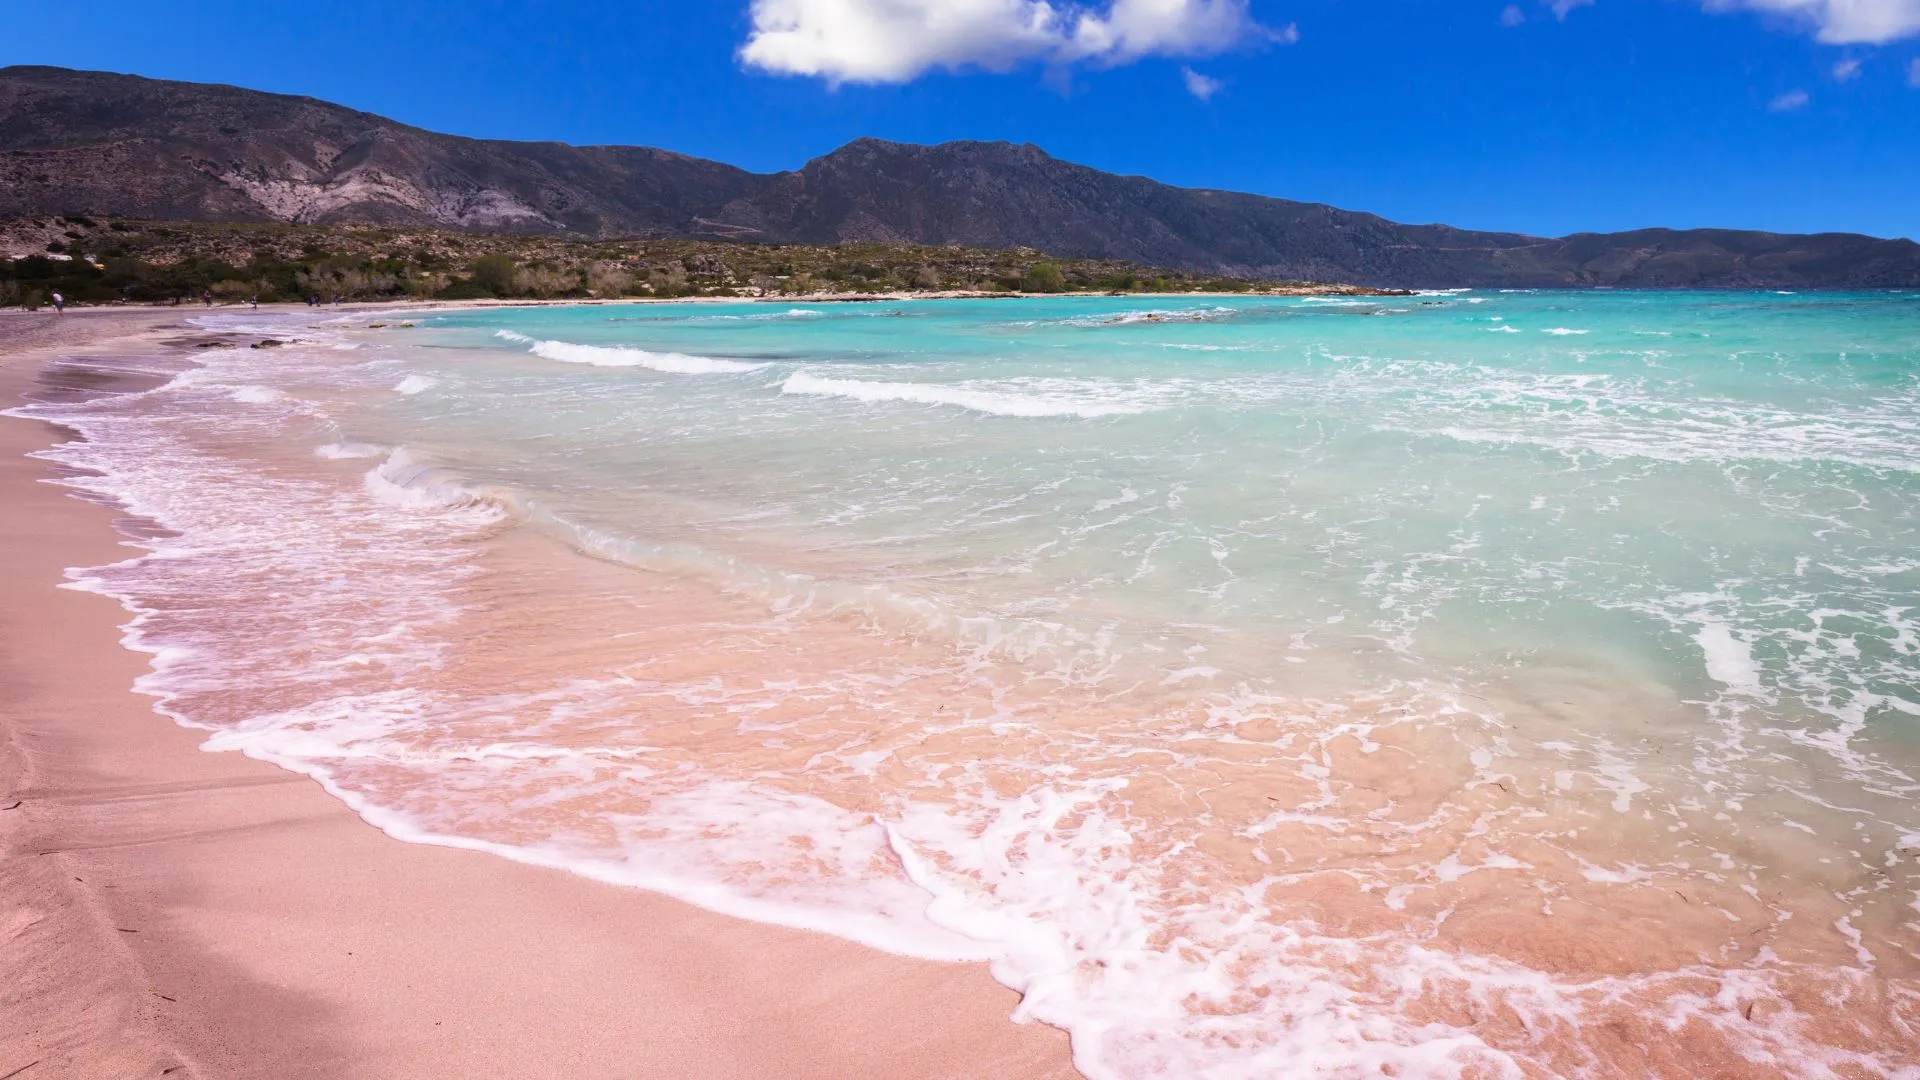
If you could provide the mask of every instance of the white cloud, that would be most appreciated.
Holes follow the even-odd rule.
[[[1836,63],[1832,69],[1832,77],[1839,82],[1846,82],[1857,78],[1861,72],[1861,63],[1858,59],[1848,58]]]
[[[752,29],[739,54],[744,63],[772,73],[822,77],[833,83],[901,83],[933,69],[975,67],[1001,72],[1026,61],[1061,66],[1078,63],[1112,66],[1151,56],[1194,57],[1218,54],[1248,41],[1265,39],[1289,44],[1298,38],[1293,26],[1274,32],[1253,21],[1246,0],[1109,0],[1098,5],[1037,0],[751,0]]]
[[[1920,34],[1920,0],[1704,0],[1705,6],[1711,11],[1753,10],[1791,18],[1813,28],[1819,41],[1832,44],[1881,43]]]
[[[1768,110],[1774,112],[1782,112],[1795,111],[1806,107],[1810,101],[1810,95],[1804,90],[1796,89],[1779,94],[1768,103]]]
[[[1714,12],[1757,11],[1798,22],[1813,30],[1820,41],[1829,44],[1879,44],[1920,34],[1920,0],[1701,0],[1704,9]],[[1564,20],[1569,12],[1597,0],[1544,0],[1557,16]]]
[[[1520,7],[1515,4],[1509,4],[1501,12],[1500,19],[1501,25],[1511,28],[1523,24],[1526,20],[1526,16]]]
[[[1219,80],[1205,75],[1189,67],[1182,67],[1181,71],[1186,88],[1191,95],[1204,102],[1210,100],[1212,96],[1221,90],[1224,84]]]

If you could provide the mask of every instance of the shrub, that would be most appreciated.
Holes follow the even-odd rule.
[[[609,298],[623,296],[631,290],[633,282],[632,275],[623,270],[599,265],[588,268],[586,282],[588,290],[596,297]]]
[[[435,294],[437,298],[449,300],[468,300],[493,298],[495,294],[470,278],[459,278],[454,280]]]
[[[514,277],[515,293],[528,293],[543,299],[574,292],[580,288],[580,277],[576,271],[542,266],[520,269]]]
[[[653,296],[664,297],[672,297],[686,294],[688,281],[684,265],[678,262],[669,263],[665,270],[652,270],[649,276],[649,286]]]
[[[1023,282],[1025,291],[1048,293],[1055,293],[1064,291],[1066,284],[1063,273],[1057,265],[1050,263],[1038,263],[1028,269],[1024,275]]]
[[[500,297],[515,295],[518,266],[511,257],[500,253],[482,255],[470,265],[471,283],[491,296]]]

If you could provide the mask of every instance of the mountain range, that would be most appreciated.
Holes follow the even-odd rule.
[[[1801,235],[1715,229],[1651,229],[1550,238],[1402,223],[1329,206],[1218,190],[1182,188],[1060,161],[1031,145],[964,141],[924,147],[862,138],[792,171],[762,174],[661,149],[475,139],[435,133],[319,100],[213,85],[47,67],[0,67],[0,218],[72,212],[147,219],[394,224],[587,237],[679,237],[767,243],[891,242],[993,248],[1028,247],[1055,254],[1238,275],[1411,287],[1920,287],[1920,243],[1839,233]]]

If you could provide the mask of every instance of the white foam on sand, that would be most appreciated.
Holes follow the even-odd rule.
[[[1737,693],[1757,695],[1763,691],[1760,670],[1752,655],[1750,645],[1734,635],[1730,627],[1719,621],[1708,621],[1695,633],[1695,640],[1703,652],[1708,676]]]
[[[357,484],[280,482],[179,440],[167,425],[133,417],[95,424],[84,408],[64,410],[89,440],[60,450],[60,459],[96,472],[78,481],[181,533],[144,544],[155,555],[75,575],[80,587],[119,596],[135,616],[127,643],[155,655],[143,688],[184,724],[195,724],[181,692],[267,682],[314,687],[311,695],[216,728],[208,749],[237,749],[312,777],[378,827],[399,839],[467,848],[669,894],[726,914],[827,932],[907,955],[991,961],[995,977],[1024,996],[1017,1015],[1071,1030],[1077,1063],[1088,1077],[1180,1076],[1216,1080],[1271,1076],[1521,1076],[1550,1071],[1524,1040],[1501,1042],[1498,1028],[1399,1012],[1425,986],[1513,1017],[1542,1043],[1576,1037],[1586,1013],[1643,986],[1631,978],[1562,978],[1411,934],[1356,938],[1303,917],[1268,893],[1288,881],[1276,874],[1169,906],[1167,889],[1190,889],[1179,861],[1159,860],[1128,807],[1146,794],[1149,767],[1102,777],[1051,768],[1004,792],[977,761],[949,764],[974,780],[951,787],[967,799],[905,794],[856,809],[754,783],[676,773],[632,813],[596,819],[613,842],[575,845],[544,827],[525,845],[486,839],[485,814],[502,792],[579,793],[588,784],[645,784],[648,746],[592,741],[542,745],[526,726],[471,741],[443,738],[459,706],[404,680],[434,663],[470,539],[499,518],[508,500],[417,451],[341,441],[317,449],[322,458],[385,458]],[[1183,392],[1165,382],[1002,378],[957,384],[886,382],[798,373],[777,384],[783,393],[869,404],[947,407],[1007,417],[1096,417],[1150,411]],[[1907,1075],[1806,1042],[1793,1024],[1753,1025],[1739,1007],[1776,999],[1761,971],[1704,968],[1686,973],[1686,992],[1660,998],[1663,1023],[1724,1031],[1750,1060],[1773,1062],[1787,1075]],[[155,595],[227,588],[284,590],[287,608],[265,604],[250,630],[283,621],[298,650],[275,657],[254,632],[228,639],[168,637]],[[1710,677],[1737,693],[1763,688],[1747,622],[1690,619]],[[1658,777],[1635,775],[1636,756],[1598,747],[1589,773],[1620,814],[1643,813]],[[1515,856],[1480,846],[1451,850],[1415,888],[1468,880],[1480,885],[1529,868]],[[416,770],[436,798],[481,793],[450,815],[432,799],[409,804],[367,789],[367,772]],[[326,691],[327,672],[350,661],[400,672],[389,689]],[[1530,400],[1580,400],[1594,391],[1586,376],[1533,386]],[[1642,870],[1586,865],[1584,883],[1634,886]],[[1220,672],[1194,665],[1167,673],[1160,686],[1208,686]],[[532,696],[486,703],[504,715],[553,706]],[[1097,509],[1158,502],[1128,486]],[[767,405],[766,378],[735,384]],[[1093,428],[1008,427],[1043,436]],[[385,368],[369,388],[386,388],[397,373]],[[1156,755],[1181,743],[1155,738]]]

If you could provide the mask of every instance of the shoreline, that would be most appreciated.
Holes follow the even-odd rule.
[[[1291,358],[1182,358],[1178,328],[1117,348],[1086,319],[1044,320],[1010,364],[994,334],[1010,308],[960,304],[927,337],[861,318],[889,361],[923,351],[973,362],[881,381],[788,382],[838,352],[846,326],[615,312],[482,312],[417,319],[421,334],[372,334],[406,316],[294,312],[143,323],[138,312],[0,321],[0,328],[84,336],[146,325],[166,349],[46,364],[57,399],[204,365],[154,396],[30,410],[87,438],[44,456],[86,497],[183,531],[121,521],[156,557],[74,575],[138,615],[130,648],[160,648],[160,672],[135,684],[212,741],[314,778],[389,837],[487,853],[932,960],[992,957],[995,977],[1028,994],[1015,1015],[1058,1024],[1092,1077],[1310,1070],[1797,1075],[1822,1063],[1862,1075],[1904,1075],[1915,997],[1912,848],[1911,756],[1870,718],[1834,740],[1828,687],[1861,694],[1912,665],[1875,649],[1913,628],[1882,560],[1915,455],[1888,437],[1905,311],[1845,336],[1893,356],[1832,372],[1819,351],[1858,317],[1852,297],[1813,310],[1749,297],[1745,335],[1723,332],[1726,309],[1694,299],[1662,311],[1537,296],[1503,312],[1540,334],[1698,338],[1649,376],[1632,348],[1596,367],[1582,341],[1516,352],[1476,328],[1504,319],[1318,320],[1329,378],[1294,379]],[[722,1052],[797,1020],[741,1027],[773,945],[717,959],[756,931],[719,920],[695,950],[596,987],[522,988],[600,923],[499,871],[390,851],[376,902],[316,907],[373,858],[268,820],[304,864],[261,885],[255,864],[283,855],[225,809],[168,829],[224,834],[185,939],[243,957],[219,984],[287,986],[300,964],[348,968],[305,983],[328,1008],[251,1026],[348,1035],[243,1065],[264,1076],[323,1059],[341,1076],[419,1074],[491,1033],[602,1009],[529,1066],[536,1074],[601,1039],[676,1049],[606,1002],[657,1001],[715,965],[751,974],[723,991]],[[562,367],[565,350],[501,346],[495,328],[650,347],[778,360]],[[83,955],[134,956],[154,915],[119,918],[50,860],[47,910],[98,911]],[[92,995],[136,1020],[179,989],[102,960]],[[1865,502],[1838,520],[1860,540],[1791,543],[1839,469]],[[485,1022],[407,1062],[388,1044],[424,1026],[420,998]],[[1773,598],[1864,617],[1803,653]],[[388,1002],[354,982],[368,953],[441,948],[446,894],[459,894],[452,946],[382,968]],[[1566,580],[1604,530],[1626,527],[1645,553]],[[1377,560],[1425,565],[1444,537],[1461,565],[1402,590]],[[1089,529],[1101,542],[1053,566],[1004,559]],[[950,1050],[864,1075],[986,1074]],[[660,1075],[764,1075],[766,1058],[717,1066],[686,1052]],[[102,678],[82,646],[49,663],[54,685]],[[1395,523],[1344,550],[1323,547],[1324,511],[1348,528]],[[769,976],[789,996],[810,991],[850,961]],[[1300,639],[1293,628],[1326,612],[1371,624]],[[1147,566],[1171,530],[1246,542],[1186,546]],[[272,923],[255,914],[284,881],[303,908]],[[779,1075],[863,1075],[857,1068],[778,1058]],[[1254,324],[1209,342],[1261,352],[1272,327]],[[1465,598],[1524,599],[1534,614],[1498,618]],[[624,1074],[631,1063],[572,1056],[567,1072]],[[1751,373],[1744,338],[1794,358]],[[1248,524],[1248,505],[1293,502],[1304,512]],[[1065,489],[1049,511],[1014,517],[1023,497]],[[894,1000],[863,983],[851,999],[873,1016]],[[258,954],[291,927],[305,956]],[[1247,420],[1222,425],[1213,407],[1252,400]],[[1139,404],[1156,419],[1082,424]],[[1780,553],[1833,559],[1811,579]],[[68,725],[84,734],[108,710],[82,705]],[[1605,423],[1536,407],[1575,399]],[[458,1062],[489,1073],[515,1046]],[[205,1012],[254,1008],[196,991]],[[471,892],[512,901],[467,917]],[[205,810],[228,791],[179,791]],[[1695,798],[1713,776],[1723,813]],[[1423,348],[1433,363],[1376,363]],[[1779,463],[1755,488],[1748,461]],[[800,1007],[816,1023],[844,1000]],[[1728,549],[1727,520],[1755,533]],[[1741,568],[1766,589],[1724,585]]]
[[[60,436],[44,422],[0,417],[0,495],[11,509],[0,529],[8,605],[0,611],[0,680],[7,688],[0,724],[0,807],[0,855],[14,871],[0,886],[0,1009],[25,1021],[0,1034],[0,1076],[96,1075],[382,1077],[528,1076],[1075,1077],[1063,1031],[1009,1020],[1019,996],[993,982],[985,967],[904,959],[827,936],[732,919],[665,897],[474,852],[391,840],[305,777],[235,754],[202,752],[203,733],[176,726],[129,689],[149,660],[120,646],[126,612],[110,598],[58,587],[66,567],[115,561],[131,554],[112,529],[119,512],[46,483],[54,469],[26,455]],[[53,355],[66,351],[154,351],[194,309],[106,308],[76,319],[45,313],[0,315],[0,398],[11,408]]]
[[[495,298],[491,299],[437,300],[430,298],[358,300],[312,307],[302,302],[278,301],[260,304],[257,310],[276,312],[382,310],[417,313],[426,311],[555,306],[591,306],[677,304],[828,304],[991,299],[1026,300],[1107,298],[1114,299],[1248,299],[1334,296],[1396,300],[1423,294],[1418,290],[1376,289],[1364,286],[1328,285],[1323,288],[1286,287],[1246,291],[1072,292],[1049,293],[945,290],[753,296]],[[177,304],[68,304],[66,313],[110,311],[139,312],[182,318],[195,314],[248,312],[255,310],[248,302],[230,301],[207,307],[194,301]],[[21,316],[52,314],[48,309],[32,312],[17,307],[0,309],[0,313]]]

